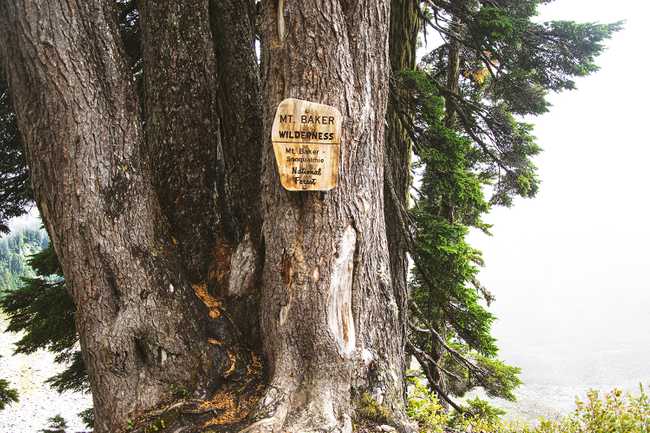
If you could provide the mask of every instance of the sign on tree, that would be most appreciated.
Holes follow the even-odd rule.
[[[272,141],[282,187],[290,191],[329,191],[337,185],[342,124],[342,117],[340,112],[334,107],[303,100],[289,98],[281,102],[277,110],[272,130]]]

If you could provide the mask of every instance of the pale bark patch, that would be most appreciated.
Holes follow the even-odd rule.
[[[285,37],[285,31],[284,8],[284,0],[278,0],[277,7],[277,24],[278,40],[283,41]]]
[[[228,294],[234,296],[242,296],[247,294],[252,289],[255,276],[257,259],[257,251],[249,233],[246,233],[244,237],[239,244],[231,258],[231,264],[228,285]]]
[[[312,280],[315,284],[320,278],[320,272],[319,267],[315,267],[313,270],[312,275]]]
[[[354,323],[352,313],[352,289],[354,262],[357,235],[355,230],[352,226],[348,226],[343,233],[337,249],[338,254],[332,268],[329,291],[328,312],[328,327],[338,346],[340,352],[344,357],[349,357],[355,349],[356,339]]]
[[[290,305],[286,305],[281,308],[280,312],[279,323],[280,321],[280,326],[284,326],[288,318],[290,307]]]

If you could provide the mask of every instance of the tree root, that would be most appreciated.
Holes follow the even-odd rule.
[[[172,402],[139,417],[120,433],[353,433],[353,422],[351,415],[356,411],[344,403],[345,398],[339,398],[328,383],[297,387],[285,382],[283,386],[265,385],[260,368],[253,369],[243,382],[226,384],[208,400],[186,399]],[[397,432],[410,433],[414,431],[406,420],[392,422],[385,420],[357,419],[354,423],[354,431],[361,433],[375,433],[380,425],[391,424]]]

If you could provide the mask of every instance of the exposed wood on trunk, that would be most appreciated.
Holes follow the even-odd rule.
[[[356,250],[357,235],[355,229],[349,225],[343,232],[337,251],[331,273],[330,280],[328,311],[328,324],[331,334],[335,337],[341,356],[346,357],[351,356],[356,347],[356,338],[355,327],[352,312],[352,291],[354,264],[354,257]]]
[[[25,141],[37,201],[64,269],[66,282],[77,307],[76,321],[93,394],[97,433],[114,432],[132,414],[152,407],[168,396],[173,386],[191,389],[206,384],[212,357],[202,319],[205,309],[183,277],[183,270],[152,185],[152,176],[141,152],[143,136],[133,84],[119,48],[112,8],[93,1],[59,3],[22,0],[0,3],[0,41],[16,106],[19,125]]]

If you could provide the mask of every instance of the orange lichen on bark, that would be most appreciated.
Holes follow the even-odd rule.
[[[226,378],[232,374],[235,370],[236,369],[237,357],[236,353],[234,353],[230,351],[229,350],[227,354],[231,363],[230,367],[224,373],[224,377],[227,377]]]
[[[258,384],[248,393],[243,395],[224,390],[216,393],[211,400],[205,402],[199,407],[203,411],[219,411],[218,415],[204,422],[203,428],[207,428],[213,426],[220,426],[239,423],[245,420],[257,404],[264,388],[262,384]]]
[[[235,382],[226,389],[220,390],[213,396],[211,400],[203,402],[200,406],[200,411],[216,411],[220,412],[217,416],[208,420],[203,424],[203,428],[214,426],[220,426],[239,423],[245,420],[255,407],[261,396],[264,389],[264,385],[261,380],[262,368],[261,358],[256,353],[251,353],[251,361],[247,368],[246,378],[243,384],[239,382],[239,388]],[[228,355],[232,362],[231,370],[235,370],[236,356],[229,352]]]
[[[209,280],[215,283],[216,287],[224,289],[228,287],[228,281],[230,273],[231,259],[233,252],[233,246],[228,243],[222,241],[216,245],[213,251],[213,259],[208,270],[208,276]]]
[[[217,319],[221,317],[222,303],[218,300],[209,294],[207,290],[207,284],[204,283],[200,284],[193,284],[192,286],[196,294],[199,298],[205,304],[209,311],[209,317],[213,319]]]

